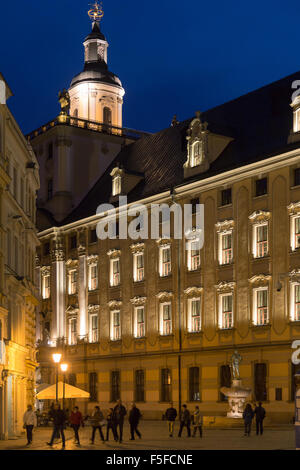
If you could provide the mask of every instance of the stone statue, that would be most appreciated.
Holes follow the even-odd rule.
[[[64,87],[63,91],[60,91],[59,93],[58,100],[60,104],[61,108],[61,113],[66,114],[68,114],[70,109],[70,97],[68,92]]]
[[[236,350],[232,356],[231,359],[231,360],[232,380],[238,380],[240,379],[239,366],[239,365],[242,360],[242,358],[238,351]]]

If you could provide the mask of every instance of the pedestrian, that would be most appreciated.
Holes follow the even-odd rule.
[[[70,423],[72,428],[73,428],[75,437],[75,441],[78,446],[80,446],[79,430],[80,426],[84,427],[84,424],[82,415],[77,406],[76,405],[71,413],[69,420]]]
[[[137,408],[135,403],[132,403],[132,407],[129,414],[130,431],[131,435],[130,440],[135,440],[134,434],[136,433],[140,440],[142,438],[141,434],[138,429],[138,426],[141,416],[140,410]]]
[[[62,449],[65,449],[65,438],[64,431],[66,424],[66,416],[65,412],[61,408],[60,406],[57,402],[54,406],[53,413],[52,412],[53,420],[53,430],[50,442],[47,443],[51,448],[52,446],[55,438],[60,434],[62,438]]]
[[[111,428],[113,435],[115,441],[117,442],[118,438],[116,430],[116,425],[114,413],[113,408],[110,408],[107,417],[107,426],[106,441],[109,441],[109,432]]]
[[[199,407],[200,406],[195,406],[195,410],[193,414],[193,437],[195,437],[197,432],[197,428],[199,431],[200,436],[202,439],[202,434],[203,418],[200,412]]]
[[[114,408],[114,417],[116,425],[116,431],[118,435],[119,441],[121,444],[123,439],[123,435],[124,417],[125,417],[127,413],[126,408],[122,405],[122,401],[119,399],[118,401],[117,399],[117,404]],[[118,432],[118,427],[119,429],[119,435]]]
[[[173,437],[174,427],[174,423],[177,416],[177,412],[175,408],[173,406],[173,401],[172,403],[171,401],[170,406],[167,410],[166,409],[165,416],[167,420],[168,424],[169,437]]]
[[[104,436],[102,431],[102,427],[105,423],[103,414],[99,406],[95,406],[94,411],[92,415],[92,420],[91,420],[93,431],[92,430],[91,444],[94,444],[95,436],[97,428],[101,439],[103,443],[104,441]]]
[[[33,435],[32,437],[34,427],[37,427],[37,418],[35,413],[32,407],[32,405],[28,405],[27,407],[27,411],[25,412],[23,416],[23,420],[24,428],[26,429],[27,441],[27,445],[29,445],[32,443]]]
[[[247,435],[250,436],[251,431],[251,427],[252,421],[254,417],[254,413],[252,407],[250,403],[248,403],[245,408],[244,413],[243,411],[243,416],[245,428],[245,432],[244,435],[247,436]]]
[[[259,405],[255,407],[254,413],[256,418],[256,435],[262,435],[263,433],[263,421],[266,415],[266,411],[265,410],[262,406],[262,402],[259,402]]]
[[[178,437],[181,437],[182,431],[185,426],[187,429],[188,437],[191,437],[191,432],[190,428],[191,420],[191,416],[189,410],[188,410],[186,405],[184,405],[183,404],[182,409],[180,416],[180,428],[179,432]]]

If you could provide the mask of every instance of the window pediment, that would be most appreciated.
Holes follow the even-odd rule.
[[[294,202],[290,204],[287,208],[289,212],[290,215],[300,215],[300,201],[298,202]]]
[[[189,287],[184,290],[184,294],[189,297],[193,297],[198,296],[202,293],[203,289],[203,287],[197,287],[193,286],[195,287]]]
[[[135,297],[130,300],[132,304],[136,306],[145,305],[147,298],[145,297],[141,297],[137,296]]]
[[[112,301],[108,302],[108,305],[111,310],[116,310],[120,309],[122,305],[122,301],[118,300],[110,300]]]
[[[223,281],[221,282],[215,286],[217,290],[218,293],[232,293],[235,287],[235,283],[236,284],[234,281],[230,282]]]
[[[220,221],[215,224],[217,232],[219,233],[223,232],[232,231],[234,226],[234,220],[230,219],[232,220],[228,220]]]
[[[249,279],[249,282],[255,286],[267,286],[270,280],[271,280],[271,276],[270,275],[260,274],[261,275],[256,275]]]
[[[258,211],[254,211],[249,217],[249,219],[253,224],[260,223],[265,223],[269,221],[271,216],[271,214],[269,211],[257,210]]]

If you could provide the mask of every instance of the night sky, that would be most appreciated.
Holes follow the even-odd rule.
[[[204,110],[234,98],[296,71],[300,70],[300,54],[299,3],[293,0],[285,1],[253,0],[249,2],[236,1],[168,0],[103,0],[104,16],[101,28],[109,43],[109,69],[120,77],[126,92],[124,106],[124,126],[149,131],[156,131],[170,125],[173,114],[177,114],[180,120],[193,116],[197,109]],[[90,0],[14,0],[14,2],[1,1],[0,16],[0,69],[15,94],[8,103],[22,129],[26,133],[53,119],[59,112],[57,96],[59,90],[68,87],[73,76],[81,71],[83,66],[83,40],[91,30],[91,23],[87,15]]]

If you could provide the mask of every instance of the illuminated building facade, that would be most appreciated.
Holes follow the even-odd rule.
[[[28,404],[34,404],[35,372],[37,366],[36,357],[36,313],[39,296],[35,286],[35,266],[36,248],[39,243],[36,233],[35,225],[36,207],[36,192],[39,186],[38,164],[31,146],[26,140],[6,104],[7,99],[12,95],[9,87],[0,73],[0,231],[1,235],[0,252],[0,439],[13,438],[21,434],[23,427],[23,416]]]

